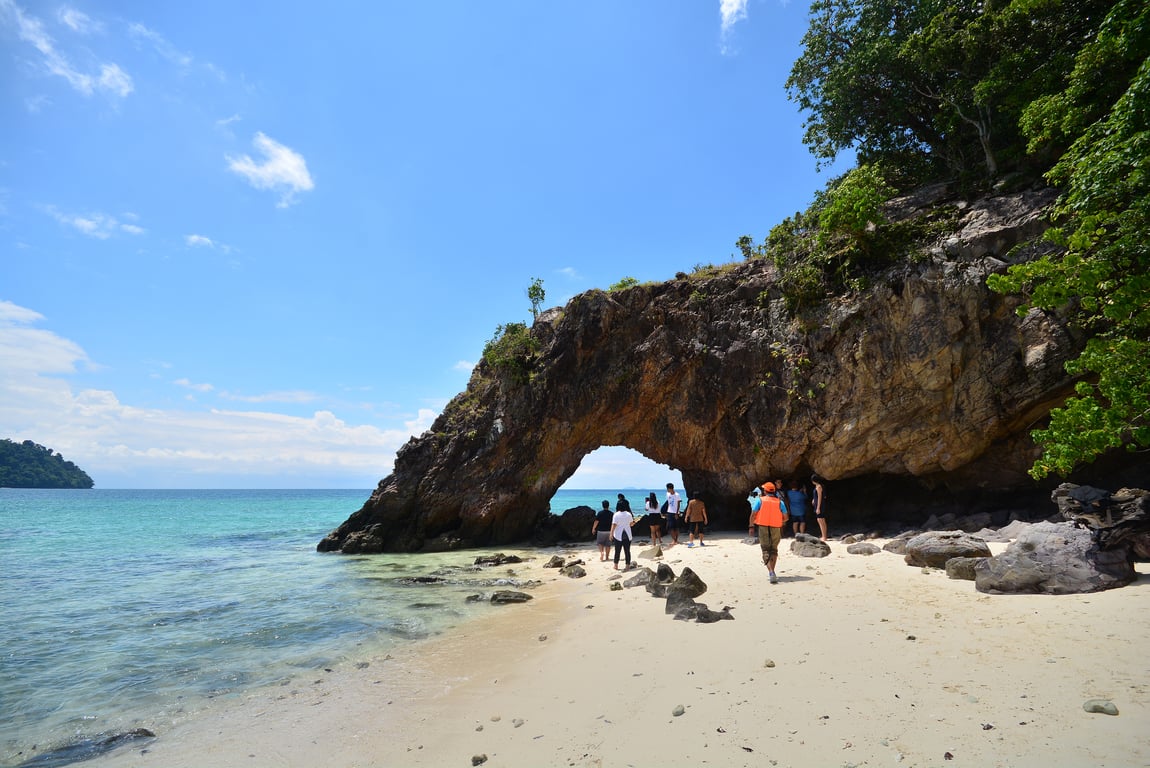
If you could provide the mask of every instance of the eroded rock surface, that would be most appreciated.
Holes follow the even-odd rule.
[[[959,488],[985,493],[1035,486],[1025,472],[1037,455],[1028,432],[1073,386],[1062,366],[1082,345],[1056,314],[1036,312],[1018,318],[1016,299],[991,293],[985,285],[987,274],[1005,269],[1011,247],[1041,230],[1042,212],[1054,195],[1046,190],[1005,196],[965,207],[955,233],[915,249],[919,256],[875,277],[869,288],[796,318],[787,312],[773,264],[757,259],[617,291],[590,291],[540,315],[529,332],[538,350],[519,372],[478,364],[466,391],[454,398],[427,433],[408,442],[398,453],[393,468],[363,507],[319,544],[320,551],[374,552],[489,545],[529,540],[545,525],[552,495],[575,472],[584,457],[601,446],[624,445],[680,471],[688,490],[705,498],[712,527],[735,529],[746,525],[746,491],[766,478],[818,473],[832,483],[831,514],[845,515],[847,504],[834,508],[833,484],[869,478],[922,480],[931,489]],[[583,537],[590,528],[584,512],[562,522]],[[850,504],[888,502],[874,494],[851,493]]]

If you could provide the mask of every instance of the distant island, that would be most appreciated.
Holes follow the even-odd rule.
[[[0,487],[48,489],[90,489],[95,485],[90,476],[70,461],[66,461],[63,456],[50,449],[28,440],[18,443],[8,439],[0,439]]]

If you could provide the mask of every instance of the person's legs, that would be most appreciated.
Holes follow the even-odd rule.
[[[631,564],[631,542],[630,538],[625,538],[622,542],[623,549],[625,553],[625,558],[626,568],[630,568]]]
[[[775,572],[775,566],[777,562],[779,541],[781,541],[782,529],[768,526],[759,526],[760,544],[763,552],[764,562],[767,566],[771,583],[777,583],[777,578]]]
[[[821,537],[820,535],[821,540],[825,542],[827,538],[827,523],[825,517],[821,515],[817,517],[817,520],[820,530]]]
[[[698,525],[697,533],[699,541],[700,546],[703,546],[704,524],[700,522]]]
[[[620,557],[620,553],[623,543],[619,540],[614,540],[614,566],[617,571]]]

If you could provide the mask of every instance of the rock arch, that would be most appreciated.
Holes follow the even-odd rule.
[[[1026,472],[1036,455],[1027,431],[1070,391],[1063,364],[1081,345],[1057,317],[1036,312],[1019,319],[1015,300],[990,293],[984,282],[1013,245],[1041,231],[1040,207],[1019,194],[970,207],[958,234],[933,258],[897,268],[863,294],[831,304],[816,318],[793,318],[784,310],[773,265],[758,259],[613,292],[593,290],[539,316],[529,332],[537,350],[527,371],[500,371],[481,361],[464,392],[450,402],[428,433],[409,441],[366,504],[319,544],[320,551],[378,552],[506,543],[529,539],[555,493],[590,452],[603,445],[622,445],[680,471],[687,489],[705,496],[715,525],[741,528],[746,519],[745,491],[765,478],[817,474],[833,479],[872,477],[906,478],[989,489],[1034,488]]]

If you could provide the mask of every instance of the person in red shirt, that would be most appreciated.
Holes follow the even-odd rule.
[[[775,483],[769,481],[763,484],[761,506],[757,512],[752,512],[749,522],[750,533],[754,533],[757,525],[763,561],[768,568],[770,584],[778,583],[775,568],[784,525],[789,517],[785,501],[781,498]]]

